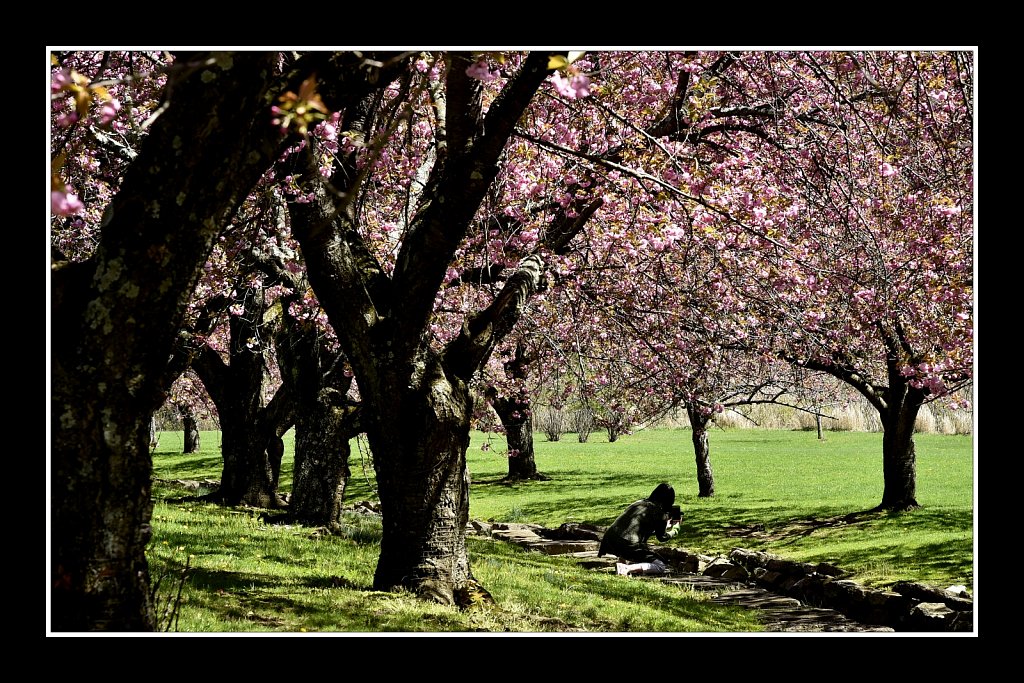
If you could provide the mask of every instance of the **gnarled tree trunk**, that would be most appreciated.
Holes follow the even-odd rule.
[[[350,439],[359,433],[358,407],[345,399],[353,379],[343,356],[325,348],[319,331],[313,322],[296,320],[289,312],[289,296],[283,304],[284,320],[275,341],[283,381],[289,385],[295,401],[295,449],[292,494],[289,504],[290,517],[304,523],[332,527],[340,524],[344,497],[349,477]]]
[[[187,454],[199,452],[200,444],[200,437],[197,420],[191,410],[186,407],[181,409],[182,415],[183,435],[183,453]]]
[[[353,436],[352,420],[345,408],[319,402],[312,406],[312,413],[304,406],[300,406],[295,428],[295,455],[292,494],[289,504],[290,515],[303,523],[333,527],[341,522],[343,500],[350,475],[349,461],[350,453],[350,440]]]
[[[472,401],[468,388],[462,380],[446,374],[437,357],[430,354],[418,364],[413,377],[413,392],[402,391],[406,383],[400,374],[387,373],[386,383],[396,399],[380,411],[374,411],[367,432],[376,472],[384,525],[380,556],[374,578],[374,588],[380,590],[408,588],[423,596],[448,604],[454,604],[457,592],[472,578],[465,543],[465,532],[468,519],[470,478],[466,462]]]
[[[913,437],[916,419],[925,395],[921,390],[912,388],[904,381],[897,380],[891,383],[886,394],[886,408],[879,411],[883,430],[883,473],[884,485],[882,499],[877,510],[909,510],[921,507],[916,499],[916,451]]]
[[[217,233],[285,143],[271,127],[256,124],[269,118],[270,84],[275,72],[275,57],[262,53],[239,53],[226,58],[183,53],[170,76],[167,90],[174,90],[173,104],[156,119],[109,207],[97,250],[86,262],[69,263],[60,258],[53,266],[52,310],[51,625],[54,631],[150,630],[155,627],[145,550],[151,534],[149,422],[172,382],[165,369],[189,299]]]
[[[698,497],[713,497],[715,492],[713,471],[710,460],[709,442],[707,429],[711,416],[702,414],[698,406],[687,403],[686,407],[692,430],[692,440],[696,462],[696,467],[698,487]]]
[[[529,365],[536,359],[527,353],[523,344],[517,343],[513,358],[504,364],[505,371],[515,382],[518,389],[510,396],[498,396],[495,390],[490,390],[491,403],[500,419],[505,430],[508,453],[508,473],[506,479],[511,480],[537,479],[544,480],[549,478],[538,473],[534,454],[532,404],[529,394],[524,385],[529,373]]]
[[[263,320],[265,309],[262,290],[249,289],[243,296],[243,311],[241,315],[232,315],[230,321],[230,363],[225,363],[218,353],[208,346],[202,349],[193,362],[193,368],[216,405],[221,426],[223,466],[220,488],[210,497],[228,505],[244,505],[267,508],[285,507],[277,492],[277,481],[283,449],[282,435],[294,421],[292,401],[287,385],[283,385],[266,406],[261,406],[265,363],[262,348],[250,348],[247,342],[251,339],[270,339],[270,323]]]

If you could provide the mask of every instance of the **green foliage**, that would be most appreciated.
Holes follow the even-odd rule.
[[[825,441],[801,431],[724,430],[711,434],[716,496],[700,500],[689,429],[662,429],[622,436],[613,444],[597,431],[586,444],[573,439],[535,442],[538,466],[551,480],[504,483],[507,466],[500,437],[491,436],[492,450],[480,449],[488,437],[475,432],[467,458],[472,475],[471,518],[480,520],[532,522],[552,527],[571,521],[608,525],[629,502],[647,495],[660,480],[672,482],[684,511],[681,533],[670,544],[705,554],[725,554],[734,547],[768,551],[799,561],[831,561],[863,584],[882,586],[905,578],[938,585],[964,584],[973,588],[973,450],[970,436],[917,434],[918,499],[924,507],[908,513],[868,513],[882,498],[881,434],[852,432],[830,433]],[[616,631],[752,631],[760,628],[750,613],[710,604],[703,595],[650,581],[623,580],[610,574],[579,569],[573,560],[530,553],[511,545],[469,538],[474,575],[494,597],[501,610],[460,611],[370,589],[379,549],[380,525],[376,519],[351,513],[340,536],[307,527],[267,523],[258,510],[225,508],[195,501],[196,490],[170,481],[216,479],[220,477],[219,433],[203,433],[200,454],[180,455],[180,435],[168,431],[154,457],[154,539],[148,553],[152,574],[178,576],[192,557],[177,616],[180,631]],[[372,467],[354,443],[347,502],[376,499]],[[280,491],[290,491],[293,443],[288,433]]]

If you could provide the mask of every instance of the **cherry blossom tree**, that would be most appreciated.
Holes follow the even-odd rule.
[[[768,153],[754,172],[726,159],[700,179],[711,188],[722,188],[718,200],[738,221],[728,224],[712,219],[701,222],[708,239],[725,247],[722,262],[732,292],[744,301],[750,316],[750,347],[772,353],[800,367],[828,373],[859,391],[879,412],[883,428],[883,491],[879,509],[901,510],[917,507],[914,422],[922,404],[950,395],[973,377],[973,62],[964,52],[905,52],[754,54],[744,57],[748,68],[766,74],[759,79],[766,117],[788,123],[783,146],[763,149]],[[725,92],[718,83],[711,97],[721,97]],[[735,181],[736,172],[749,180],[742,184]]]
[[[175,380],[170,389],[166,404],[172,409],[175,418],[181,420],[183,435],[183,454],[199,452],[200,442],[199,420],[205,418],[211,418],[216,416],[216,407],[198,376],[191,370],[186,370]]]
[[[142,55],[54,54],[52,71],[51,212],[53,266],[51,270],[51,424],[51,624],[54,630],[141,630],[154,628],[145,548],[151,533],[149,422],[176,376],[167,366],[190,298],[212,245],[259,179],[290,143],[269,121],[271,104],[286,91],[294,92],[312,72],[341,81],[353,92],[372,88],[378,69],[361,54],[327,64],[317,53],[284,65],[280,53],[177,53],[170,57],[146,55],[146,71],[137,67]],[[114,131],[119,116],[127,133],[107,134],[104,124]],[[118,84],[100,85],[110,75]],[[120,109],[104,97],[118,100]]]
[[[477,61],[461,55],[449,55],[432,65],[409,58],[402,64],[408,67],[383,96],[342,103],[326,81],[318,93],[329,109],[344,112],[342,127],[348,140],[367,145],[382,160],[400,159],[382,174],[411,172],[404,181],[409,185],[426,152],[411,146],[391,147],[373,142],[382,135],[402,137],[405,119],[411,121],[419,106],[438,143],[431,149],[436,161],[406,215],[410,195],[387,189],[361,212],[356,192],[374,190],[371,158],[341,154],[327,185],[321,179],[314,154],[303,177],[313,201],[290,203],[291,229],[301,245],[311,283],[356,374],[365,413],[364,427],[373,453],[385,527],[374,584],[379,590],[405,587],[439,602],[454,603],[473,581],[465,545],[469,482],[465,459],[472,402],[468,381],[516,322],[523,301],[540,286],[543,266],[540,256],[527,257],[491,304],[439,349],[428,337],[436,296],[496,174],[499,160],[515,123],[549,73],[547,54],[526,56],[485,113],[481,83],[466,72]],[[388,215],[392,224],[402,215],[409,216],[394,255],[380,253],[390,243],[382,231],[387,222],[373,219]]]
[[[622,93],[642,82],[647,88],[636,99],[589,97],[626,135],[613,154],[593,152],[585,115],[558,141],[532,136],[539,146],[575,160],[592,174],[602,172],[618,189],[615,195],[605,194],[599,222],[587,229],[587,249],[575,249],[565,270],[577,279],[594,268],[630,275],[611,282],[610,300],[645,316],[670,308],[671,320],[655,314],[653,326],[641,316],[631,322],[643,333],[624,337],[685,352],[690,362],[673,366],[656,345],[649,359],[681,387],[717,373],[709,350],[719,347],[775,358],[835,376],[861,392],[879,411],[884,428],[882,509],[916,507],[913,425],[920,404],[948,395],[971,380],[973,360],[972,340],[973,70],[969,54],[909,51],[876,53],[706,53],[663,56],[662,64],[626,58],[609,80],[627,75],[616,91]],[[665,252],[677,252],[685,268],[664,278]],[[646,99],[667,104],[672,116],[656,118],[657,107],[635,108]],[[583,337],[617,334],[604,322]],[[598,61],[605,64],[622,56],[602,54]],[[579,286],[585,294],[603,281]],[[635,401],[609,417],[635,408]],[[628,359],[628,345],[617,354]]]
[[[833,374],[856,387],[879,409],[885,427],[883,508],[914,506],[912,418],[919,406],[970,379],[971,365],[972,64],[960,53],[603,52],[591,54],[545,52],[373,54],[346,52],[147,55],[153,76],[141,79],[134,58],[57,54],[53,80],[55,137],[52,158],[54,386],[54,583],[61,628],[144,628],[151,624],[143,552],[149,512],[149,466],[143,428],[181,368],[167,360],[181,340],[186,307],[216,241],[231,224],[248,225],[255,207],[287,201],[287,217],[269,227],[294,236],[317,301],[322,305],[358,387],[384,513],[384,535],[374,583],[378,589],[407,588],[443,603],[457,602],[474,583],[465,544],[469,489],[466,462],[474,383],[493,384],[500,374],[481,375],[504,340],[496,365],[519,383],[534,350],[511,335],[524,316],[568,292],[582,302],[614,294],[627,319],[549,308],[544,331],[562,347],[607,333],[645,342],[637,355],[619,354],[637,369],[637,389],[658,369],[666,386],[717,375],[730,354],[743,352]],[[242,280],[240,318],[260,323],[273,300],[258,296],[259,283]],[[108,482],[109,499],[84,500],[89,483]],[[116,65],[119,85],[99,86],[96,80]],[[722,397],[694,391],[693,405],[712,405]],[[336,364],[322,357],[312,374],[330,375]],[[601,327],[627,320],[629,330]],[[679,312],[660,315],[665,300]]]
[[[283,383],[288,386],[295,408],[295,443],[292,494],[287,517],[303,523],[337,529],[342,521],[342,506],[349,477],[350,440],[362,431],[359,418],[361,409],[352,371],[319,305],[301,274],[288,272],[286,264],[271,262],[264,265],[287,284],[287,292],[281,297],[282,321],[274,340]]]

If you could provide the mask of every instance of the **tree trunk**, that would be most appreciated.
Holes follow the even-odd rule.
[[[282,388],[270,403],[262,409],[259,404],[263,378],[262,359],[256,354],[234,355],[230,366],[225,365],[212,349],[206,348],[192,365],[217,406],[222,435],[222,449],[223,464],[220,487],[210,498],[228,505],[247,505],[255,507],[277,508],[284,506],[276,491],[276,480],[283,451],[283,442],[280,437],[291,424],[287,403],[291,400]]]
[[[255,411],[225,410],[218,405],[222,432],[222,446],[223,464],[220,487],[214,498],[228,505],[246,505],[255,507],[276,508],[284,506],[275,491],[273,470],[268,450],[272,447],[271,438],[263,436],[255,426]]]
[[[916,418],[921,405],[917,391],[899,391],[899,387],[890,390],[890,398],[895,396],[896,400],[890,400],[887,410],[880,413],[883,430],[883,472],[884,486],[882,500],[876,510],[909,510],[921,507],[916,499],[916,455],[913,437]]]
[[[282,381],[289,386],[296,405],[295,448],[292,495],[289,505],[290,516],[297,521],[312,525],[335,527],[341,522],[343,500],[349,477],[350,439],[359,434],[358,406],[346,398],[352,382],[352,375],[343,354],[326,346],[322,332],[313,321],[297,319],[290,314],[290,306],[299,296],[293,292],[301,289],[296,283],[292,293],[282,297],[283,322],[274,340]]]
[[[176,69],[170,75],[174,103],[156,119],[109,206],[97,251],[84,263],[55,262],[52,267],[51,502],[51,626],[55,631],[150,630],[155,628],[145,551],[150,535],[152,461],[149,451],[149,421],[171,383],[166,376],[167,362],[200,270],[221,227],[228,222],[252,186],[286,143],[272,127],[255,123],[267,120],[274,95],[266,89],[274,74],[274,55],[240,52],[231,56],[181,55],[196,68]]]
[[[121,400],[96,401],[91,387],[80,385],[55,373],[53,400],[54,436],[51,464],[51,627],[53,631],[149,631],[156,627],[149,592],[149,575],[144,550],[151,537],[151,459],[149,451],[149,419],[125,392]],[[58,429],[60,420],[76,425],[77,429]]]
[[[472,401],[467,385],[457,378],[445,376],[437,357],[432,357],[421,365],[420,379],[410,388],[407,375],[388,373],[382,386],[392,398],[373,411],[367,433],[373,456],[382,508],[383,530],[380,556],[372,585],[378,590],[409,589],[422,597],[452,605],[471,577],[464,535],[468,521],[470,476],[466,462]]]
[[[283,433],[288,430],[286,428],[279,433],[276,432],[267,438],[266,454],[271,477],[270,490],[276,494],[279,484],[279,480],[281,467],[285,450],[283,438]]]
[[[242,296],[242,314],[230,316],[229,363],[225,363],[218,353],[207,345],[195,358],[192,365],[217,407],[222,434],[223,467],[220,488],[210,497],[226,504],[270,508],[284,507],[284,503],[277,494],[277,479],[284,450],[281,436],[294,422],[290,392],[283,385],[266,406],[261,407],[265,365],[263,342],[258,346],[251,346],[249,339],[267,340],[272,338],[274,319],[264,320],[267,307],[262,287],[247,287]]]
[[[692,430],[692,440],[696,462],[696,466],[698,489],[698,497],[710,498],[714,496],[714,479],[709,452],[709,442],[707,428],[710,421],[710,416],[703,416],[697,407],[687,404],[687,410]]]
[[[184,440],[183,453],[188,454],[198,452],[200,447],[200,436],[198,428],[198,424],[193,413],[185,407],[182,421],[184,436]]]
[[[919,362],[919,356],[914,355],[905,334],[899,325],[891,326],[879,324],[878,328],[888,352],[886,358],[887,385],[869,381],[849,363],[834,364],[817,362],[803,362],[805,367],[829,373],[858,390],[878,412],[883,430],[883,493],[881,501],[875,510],[907,511],[921,507],[916,498],[916,455],[913,437],[918,412],[930,394],[928,388],[912,386],[902,372],[908,363]]]
[[[534,479],[541,479],[545,478],[538,473],[534,456],[532,419],[528,416],[523,420],[512,423],[502,422],[505,426],[508,451],[508,470],[507,479],[511,480]]]
[[[493,386],[489,391],[491,402],[505,429],[508,452],[508,471],[507,480],[545,480],[549,478],[537,472],[534,452],[532,402],[529,393],[525,386],[531,364],[536,360],[536,356],[527,352],[523,342],[518,342],[511,359],[504,363],[504,369],[507,375],[515,381],[516,388],[511,396],[499,397]]]
[[[533,423],[528,402],[524,403],[518,394],[510,398],[501,397],[491,401],[501,421],[505,431],[508,450],[508,472],[506,480],[539,479],[543,480],[548,478],[538,473],[535,460],[533,440]]]
[[[305,405],[301,406],[295,428],[295,461],[293,473],[292,497],[289,504],[289,510],[292,517],[306,524],[333,527],[340,524],[343,500],[350,474],[349,466],[351,427],[343,409],[322,403],[315,403],[311,413]]]

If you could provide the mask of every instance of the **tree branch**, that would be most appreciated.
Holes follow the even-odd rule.
[[[486,116],[481,132],[476,133],[471,141],[457,146],[453,144],[452,120],[465,116],[464,112],[453,111],[456,105],[449,96],[447,106],[450,147],[447,160],[439,159],[421,195],[419,207],[409,226],[397,258],[393,276],[394,290],[402,295],[394,297],[388,314],[394,325],[393,346],[397,360],[410,358],[432,311],[436,293],[441,286],[451,260],[497,173],[497,161],[507,142],[513,128],[547,74],[547,54],[532,53],[525,60],[519,72],[505,87],[492,104]]]
[[[544,287],[543,271],[544,265],[539,255],[530,255],[520,262],[518,270],[509,278],[502,290],[487,309],[471,317],[464,323],[460,335],[449,343],[444,353],[444,362],[449,371],[466,381],[486,360],[495,347],[509,332],[520,318],[524,306],[529,297]]]

